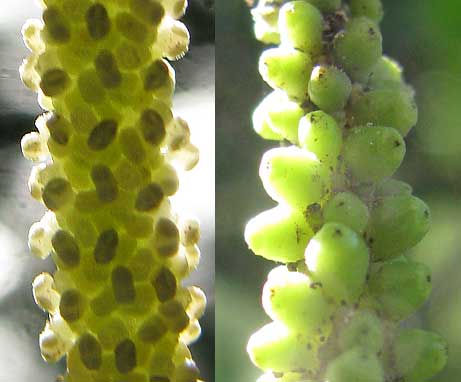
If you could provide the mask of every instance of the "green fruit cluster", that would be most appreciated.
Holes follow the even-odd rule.
[[[182,286],[181,282],[197,265],[200,255],[198,247],[199,227],[194,219],[178,219],[168,198],[175,194],[179,185],[177,168],[191,169],[198,161],[198,150],[190,143],[190,133],[186,122],[173,116],[171,108],[175,82],[173,69],[166,60],[181,57],[187,51],[189,36],[186,26],[176,20],[184,14],[187,0],[42,0],[43,20],[28,20],[23,29],[24,42],[32,53],[19,69],[24,84],[37,92],[39,103],[46,112],[36,120],[37,132],[28,133],[21,142],[25,157],[35,162],[29,181],[32,196],[43,203],[48,210],[42,220],[30,227],[29,246],[34,255],[43,259],[51,255],[58,269],[53,274],[41,273],[33,282],[33,293],[37,304],[50,315],[40,338],[41,354],[46,361],[55,362],[67,355],[67,371],[62,380],[70,382],[196,382],[200,376],[187,346],[201,334],[198,320],[205,309],[205,296],[199,288]]]
[[[256,37],[264,43],[277,45],[264,51],[259,62],[260,75],[273,90],[254,111],[253,122],[255,131],[265,139],[284,142],[283,147],[270,149],[262,157],[259,174],[265,189],[277,206],[254,217],[246,226],[245,241],[255,254],[282,264],[271,271],[264,286],[262,301],[265,311],[272,321],[250,337],[247,349],[253,363],[265,372],[258,382],[382,382],[387,381],[418,382],[427,381],[444,368],[447,356],[446,342],[437,334],[414,329],[399,329],[399,323],[420,309],[431,293],[431,272],[425,265],[411,261],[404,255],[427,234],[430,223],[429,207],[412,193],[412,187],[392,178],[405,156],[405,137],[418,120],[413,90],[404,81],[401,68],[394,60],[382,55],[382,38],[379,26],[383,13],[380,0],[350,0],[345,2],[326,0],[260,0],[253,12]]]

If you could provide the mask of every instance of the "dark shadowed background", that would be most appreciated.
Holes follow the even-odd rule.
[[[24,87],[19,79],[18,68],[28,53],[22,42],[20,31],[26,18],[39,17],[40,11],[34,0],[1,0],[0,5],[0,382],[52,382],[57,374],[64,369],[64,362],[54,365],[47,364],[41,359],[38,343],[38,336],[44,325],[46,316],[33,302],[31,283],[36,274],[53,269],[52,262],[38,260],[28,253],[27,236],[30,225],[41,218],[44,210],[41,205],[28,195],[27,181],[32,165],[22,157],[19,143],[22,135],[34,129],[34,119],[41,111],[36,100],[36,95]],[[201,286],[205,291],[209,300],[205,316],[201,320],[203,334],[197,343],[192,346],[194,357],[201,370],[203,379],[212,382],[214,377],[214,162],[214,0],[192,0],[184,20],[190,29],[192,42],[190,51],[183,60],[172,63],[176,69],[177,89],[175,97],[175,114],[184,117],[189,123],[192,133],[192,140],[201,150],[201,162],[191,173],[185,174],[181,185],[182,189],[177,198],[177,210],[185,209],[199,217],[202,227],[202,237],[200,245],[202,253],[201,266],[186,282]]]
[[[431,299],[420,312],[405,323],[439,331],[450,343],[450,356],[448,368],[433,381],[444,382],[458,381],[461,374],[461,264],[461,3],[457,0],[433,1],[407,0],[384,0],[385,16],[382,25],[385,53],[397,59],[405,68],[405,77],[416,89],[420,116],[418,124],[406,138],[408,153],[397,177],[413,185],[415,194],[425,200],[431,207],[433,218],[432,229],[423,241],[411,251],[413,257],[430,265],[433,271],[434,289]],[[243,232],[246,221],[274,204],[264,191],[257,174],[261,156],[265,150],[275,144],[263,140],[254,133],[250,124],[252,110],[269,91],[259,76],[257,69],[258,56],[264,47],[254,40],[250,15],[245,0],[218,0],[216,6],[216,39],[217,43],[216,64],[216,121],[217,125],[216,134],[216,294],[217,298],[216,331],[216,369],[218,382],[253,382],[261,373],[251,364],[245,351],[247,340],[251,333],[268,321],[260,305],[261,290],[267,274],[274,264],[250,253],[243,239]]]

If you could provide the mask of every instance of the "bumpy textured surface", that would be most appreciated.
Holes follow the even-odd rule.
[[[190,37],[185,26],[176,19],[184,15],[187,0],[43,0],[43,20],[28,20],[23,29],[24,42],[32,53],[20,68],[21,77],[26,86],[37,92],[40,105],[47,112],[36,120],[37,132],[28,133],[21,142],[24,156],[36,163],[28,181],[32,196],[43,203],[48,210],[42,220],[30,228],[29,245],[33,254],[41,258],[51,255],[58,270],[52,275],[42,272],[33,282],[34,297],[38,305],[51,315],[40,337],[40,348],[44,359],[53,363],[67,355],[67,372],[63,380],[73,382],[196,382],[200,376],[187,346],[201,334],[198,320],[205,309],[205,296],[198,287],[182,287],[181,282],[197,265],[200,255],[197,245],[199,238],[198,221],[177,217],[168,198],[175,194],[179,185],[177,169],[191,170],[198,161],[198,150],[191,144],[188,124],[180,118],[174,118],[171,109],[175,81],[173,69],[165,59],[181,58],[187,50]]]
[[[253,10],[256,37],[266,44],[281,44],[263,51],[259,63],[260,74],[273,91],[257,107],[253,116],[254,130],[265,139],[283,142],[281,147],[270,149],[262,158],[259,174],[266,192],[279,205],[251,219],[245,230],[245,240],[254,254],[282,263],[270,272],[262,296],[263,309],[273,321],[252,335],[247,347],[252,362],[265,372],[258,382],[426,382],[444,368],[447,357],[446,342],[437,334],[418,330],[400,329],[399,324],[419,309],[429,297],[431,290],[431,275],[427,266],[411,261],[405,254],[427,234],[430,223],[429,207],[413,194],[410,185],[392,178],[405,156],[405,137],[417,121],[417,109],[412,88],[404,82],[401,68],[394,60],[382,55],[382,39],[379,27],[383,12],[380,0],[298,0],[261,0]]]

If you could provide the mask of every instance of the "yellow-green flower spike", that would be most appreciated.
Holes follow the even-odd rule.
[[[181,282],[197,266],[200,255],[197,245],[200,237],[199,222],[190,218],[179,218],[172,208],[169,198],[179,189],[178,171],[189,170],[198,162],[198,150],[191,142],[187,123],[172,113],[172,97],[175,85],[174,71],[167,61],[182,57],[188,49],[189,35],[186,27],[178,20],[185,12],[187,0],[42,0],[43,14],[41,20],[28,20],[23,27],[24,42],[32,53],[21,66],[20,73],[25,85],[38,93],[38,100],[45,113],[36,120],[37,132],[26,133],[21,143],[24,156],[35,163],[28,184],[32,196],[43,203],[48,210],[40,221],[32,225],[29,234],[29,248],[35,256],[44,259],[51,254],[57,268],[53,275],[46,273],[38,274],[33,283],[33,296],[38,306],[50,315],[39,340],[42,357],[52,363],[67,356],[67,370],[63,380],[70,382],[134,381],[191,382],[198,381],[199,373],[187,346],[200,336],[199,319],[204,312],[206,297],[198,287],[184,287]]]
[[[382,55],[382,37],[379,24],[384,14],[381,0],[259,0],[253,11],[256,38],[270,46],[259,57],[259,73],[272,90],[257,107],[253,115],[253,128],[264,140],[279,141],[278,147],[270,148],[262,155],[259,172],[263,187],[276,206],[251,218],[245,227],[245,241],[254,254],[276,262],[262,288],[262,306],[271,321],[251,335],[247,348],[251,361],[265,373],[256,382],[423,382],[443,369],[447,361],[446,342],[438,335],[413,329],[399,331],[400,323],[418,310],[429,298],[432,287],[430,268],[406,258],[409,251],[424,238],[430,227],[430,208],[413,194],[413,188],[406,183],[391,178],[401,165],[406,151],[406,139],[418,116],[414,91],[405,81],[402,67],[393,59]],[[55,170],[44,170],[34,175],[42,184]],[[63,199],[70,198],[63,183],[58,185]],[[52,304],[53,296],[48,293],[42,304]],[[27,142],[30,147],[41,146],[31,138]],[[38,241],[42,231],[38,225],[35,234]]]

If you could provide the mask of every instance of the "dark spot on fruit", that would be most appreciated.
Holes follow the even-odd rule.
[[[297,270],[297,263],[293,262],[286,264],[288,271],[292,272],[296,272]]]
[[[313,289],[322,288],[323,286],[321,282],[315,282],[310,284],[310,288]]]

